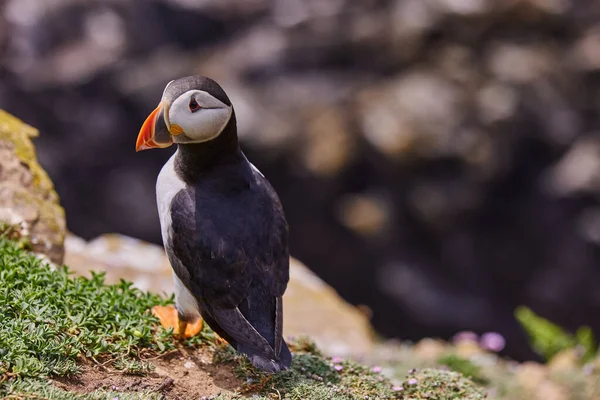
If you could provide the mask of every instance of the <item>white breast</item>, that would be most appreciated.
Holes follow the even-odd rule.
[[[167,247],[169,233],[171,226],[171,216],[170,209],[173,198],[186,186],[176,173],[174,169],[174,163],[175,153],[167,162],[161,170],[158,177],[156,186],[157,202],[163,245]],[[175,274],[173,274],[175,284],[174,289],[177,309],[180,313],[191,317],[199,315],[197,302],[192,294]],[[173,264],[173,259],[169,261]]]
[[[185,184],[176,173],[174,169],[174,161],[176,153],[175,153],[162,168],[158,176],[156,185],[157,205],[161,228],[161,232],[164,246],[167,244],[168,232],[170,228],[171,224],[170,206],[173,199],[178,192],[185,188]]]

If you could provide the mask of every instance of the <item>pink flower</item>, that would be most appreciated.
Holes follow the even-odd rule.
[[[332,362],[335,363],[339,363],[343,360],[340,357],[336,356],[332,358]]]
[[[334,368],[336,371],[341,371],[343,368],[343,366],[341,365],[335,365]]]
[[[406,382],[410,385],[416,385],[418,382],[416,378],[412,378],[410,379]]]
[[[382,370],[383,369],[379,366],[375,366],[370,370],[374,373],[380,373]]]
[[[488,332],[483,334],[480,340],[480,345],[483,349],[494,352],[499,352],[503,350],[506,344],[505,340],[501,334],[494,332]]]
[[[403,387],[401,386],[393,386],[392,389],[394,391],[402,391],[403,389]]]

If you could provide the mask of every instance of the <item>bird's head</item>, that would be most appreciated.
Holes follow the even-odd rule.
[[[190,76],[171,81],[165,87],[161,101],[158,106],[145,121],[139,133],[136,144],[136,152],[153,148],[164,148],[174,144],[201,143],[217,138],[232,119],[233,108],[229,99],[223,89],[214,80],[200,76]]]

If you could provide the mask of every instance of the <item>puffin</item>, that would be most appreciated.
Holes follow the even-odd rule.
[[[267,179],[247,158],[240,148],[233,105],[222,87],[212,79],[201,76],[188,76],[169,82],[164,89],[161,101],[144,122],[137,137],[136,151],[177,146],[177,150],[161,169],[156,182],[156,199],[164,248],[173,270],[175,306],[153,310],[163,326],[172,328],[179,338],[188,338],[200,333],[203,320],[223,339],[239,352],[245,355],[255,367],[271,374],[285,370],[291,365],[292,355],[282,335],[283,319],[283,296],[289,280],[288,224],[279,197]]]

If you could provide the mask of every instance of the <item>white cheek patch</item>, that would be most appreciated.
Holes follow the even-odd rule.
[[[215,138],[221,133],[231,118],[232,112],[232,107],[226,105],[206,92],[197,90],[191,90],[178,97],[172,104],[169,110],[169,121],[172,129],[177,126],[177,131],[184,133],[173,137],[175,142],[198,143],[207,141]],[[201,108],[194,112],[190,110],[189,106],[192,96]]]
[[[188,122],[184,125],[182,127],[187,137],[196,141],[205,141],[213,139],[221,133],[229,121],[231,114],[231,108],[222,108],[220,109],[201,109],[192,115]],[[197,115],[197,118],[193,118]]]

